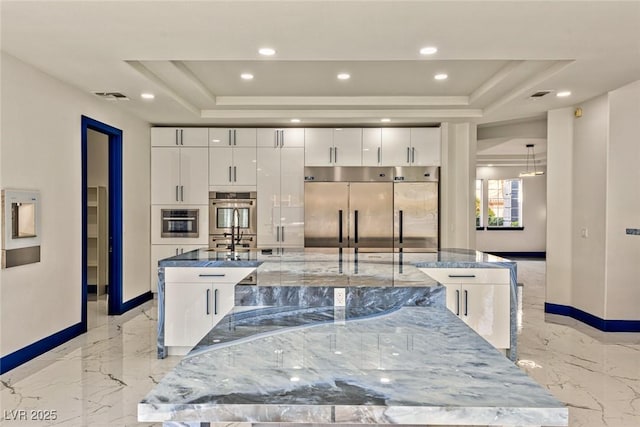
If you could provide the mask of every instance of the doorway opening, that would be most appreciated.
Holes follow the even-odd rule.
[[[123,220],[122,203],[122,130],[82,115],[81,133],[82,191],[82,277],[81,289],[82,317],[81,321],[85,332],[88,326],[88,305],[89,293],[97,299],[96,309],[100,311],[100,300],[105,301],[101,309],[109,315],[122,314],[125,310],[123,306],[122,259]]]

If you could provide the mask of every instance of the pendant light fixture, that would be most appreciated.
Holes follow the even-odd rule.
[[[520,173],[518,177],[528,177],[535,176],[544,175],[544,171],[537,171],[536,161],[535,157],[534,144],[526,144],[527,150],[526,167],[526,171]],[[530,170],[530,163],[530,159],[533,166]]]

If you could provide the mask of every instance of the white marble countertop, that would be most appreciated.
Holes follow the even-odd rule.
[[[441,305],[430,303],[430,296],[420,297],[420,288],[371,288],[360,292],[346,308],[295,306],[265,307],[250,309],[245,307],[226,316],[191,353],[148,394],[138,407],[139,421],[285,423],[481,425],[530,425],[567,426],[568,411],[562,404]],[[394,292],[393,307],[382,301],[387,292]]]

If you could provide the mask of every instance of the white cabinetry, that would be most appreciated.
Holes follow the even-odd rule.
[[[382,166],[382,128],[364,128],[362,131],[362,166]]]
[[[151,181],[152,185],[151,200],[152,204],[208,204],[208,187],[207,182],[208,166],[208,148],[204,147],[151,147]]]
[[[256,147],[214,147],[212,146],[209,151],[209,186],[256,186]]]
[[[421,270],[446,287],[446,294],[447,308],[458,316],[468,325],[497,349],[510,349],[510,278],[508,269],[443,268],[425,268]]]
[[[284,247],[304,247],[304,149],[300,147],[290,147],[286,145],[282,147],[258,147],[257,212],[258,218],[257,246],[261,248]]]
[[[168,348],[169,354],[185,354],[207,334],[234,306],[235,285],[247,275],[252,272],[255,268],[181,268],[165,268],[165,344]]]
[[[151,146],[167,146],[202,147],[208,147],[208,132],[206,128],[159,128],[151,128]]]
[[[362,128],[307,128],[305,131],[305,166],[362,166]]]
[[[440,166],[440,128],[382,128],[381,133],[381,165],[386,166]]]
[[[158,261],[167,258],[175,256],[194,250],[201,248],[207,244],[193,245],[181,245],[151,244],[151,292],[157,293],[158,273]]]
[[[274,128],[259,128],[257,131],[257,147],[264,147],[281,148],[285,147],[289,148],[294,147],[305,147],[305,128],[286,128],[282,129]]]
[[[256,147],[256,142],[257,130],[254,128],[209,128],[209,146],[212,147]]]

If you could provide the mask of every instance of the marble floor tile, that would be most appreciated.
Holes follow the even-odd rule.
[[[155,424],[137,423],[137,404],[162,377],[178,363],[180,357],[170,357],[163,360],[156,359],[156,327],[157,309],[153,300],[121,316],[107,316],[105,300],[99,299],[89,303],[89,332],[5,374],[0,377],[0,416],[6,411],[27,410],[57,410],[57,419],[53,421],[28,421],[0,419],[0,426],[151,426]],[[519,316],[519,366],[558,398],[569,405],[570,427],[640,427],[640,334],[603,333],[566,317],[544,315],[545,261],[518,261],[518,281],[523,283],[521,309]]]

